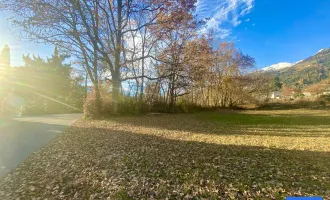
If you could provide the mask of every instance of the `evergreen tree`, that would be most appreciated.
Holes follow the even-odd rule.
[[[73,111],[73,107],[81,109],[82,107],[84,96],[84,88],[79,77],[71,77],[72,68],[71,65],[64,61],[68,58],[68,56],[59,52],[55,47],[54,52],[50,58],[43,59],[38,56],[23,55],[24,67],[18,67],[15,76],[20,85],[21,96],[26,100],[26,114],[42,114],[63,113]]]
[[[6,44],[2,50],[0,54],[0,67],[10,67],[10,49],[8,45]]]
[[[279,77],[277,77],[279,76],[275,77],[273,83],[273,87],[274,91],[278,91],[282,89],[282,85],[283,85],[280,81]]]

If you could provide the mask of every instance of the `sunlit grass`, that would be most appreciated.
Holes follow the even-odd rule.
[[[330,199],[330,178],[328,173],[330,169],[330,117],[327,111],[305,110],[279,111],[210,112],[192,114],[163,114],[157,115],[112,117],[106,120],[81,120],[44,149],[32,157],[13,173],[12,180],[0,184],[0,188],[8,188],[4,191],[21,191],[17,193],[10,193],[15,197],[27,196],[49,198],[55,195],[61,195],[66,198],[88,199],[91,195],[95,195],[100,199],[116,199],[124,197],[128,199],[190,199],[194,198],[217,199],[283,199],[287,196],[297,195],[302,196],[321,196],[325,199]],[[58,188],[55,190],[45,189],[45,185]],[[29,185],[33,185],[34,191],[29,190]]]
[[[153,116],[115,118],[110,121],[95,121],[95,126],[105,126],[114,131],[130,131],[137,134],[144,134],[176,140],[203,142],[216,144],[237,145],[257,146],[271,148],[305,150],[326,152],[330,150],[330,115],[325,111],[318,111],[320,116],[316,115],[317,111],[309,111],[305,110],[300,112],[296,111],[291,115],[287,110],[286,114],[275,111],[260,112],[254,111],[248,111],[237,113],[228,113],[210,112],[195,114]],[[314,115],[307,115],[314,112]]]

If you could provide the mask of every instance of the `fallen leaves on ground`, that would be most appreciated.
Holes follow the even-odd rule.
[[[250,113],[214,113],[169,115],[165,114],[130,117],[115,117],[105,120],[79,121],[48,145],[34,154],[0,182],[0,199],[142,199],[283,199],[287,196],[298,195],[307,196],[318,195],[330,200],[330,122],[316,120],[312,123],[307,122],[302,126],[295,118],[305,119],[306,111],[281,114],[277,113],[254,111]],[[329,115],[314,111],[312,117],[321,116],[329,120]],[[275,123],[281,117],[292,121],[289,123]],[[212,120],[207,118],[211,115],[221,115],[220,119]],[[256,119],[248,123],[240,115]],[[266,120],[259,120],[261,114]]]

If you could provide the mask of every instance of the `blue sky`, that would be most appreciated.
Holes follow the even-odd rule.
[[[320,49],[330,47],[330,0],[199,0],[197,11],[199,11],[201,17],[209,17],[217,20],[217,23],[211,22],[209,25],[217,31],[219,40],[234,41],[241,50],[255,58],[258,66],[262,67],[281,62],[288,62],[293,63],[315,54]]]
[[[213,30],[216,35],[216,39],[220,41],[233,41],[245,53],[247,53],[256,59],[257,64],[259,68],[282,62],[296,62],[314,54],[320,49],[330,47],[330,0],[198,0],[197,7],[197,12],[200,18],[210,18],[208,26],[204,31]],[[33,53],[43,57],[50,56],[53,51],[53,47],[18,40],[15,36],[19,30],[9,30],[9,24],[7,23],[8,13],[0,13],[0,48],[7,43],[11,47],[12,61],[13,66],[23,63],[21,58],[23,53]]]
[[[32,54],[39,55],[44,58],[49,57],[50,57],[53,52],[54,48],[54,47],[48,45],[40,44],[32,43],[34,42],[23,41],[19,39],[19,33],[20,33],[18,29],[13,29],[7,19],[11,16],[8,12],[4,12],[0,11],[0,48],[2,49],[5,44],[8,44],[11,50],[11,64],[12,66],[19,65],[23,63],[22,59],[22,55],[28,53]]]

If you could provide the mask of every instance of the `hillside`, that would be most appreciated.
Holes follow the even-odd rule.
[[[284,68],[270,71],[270,73],[274,73],[274,75],[279,76],[280,80],[286,85],[290,86],[294,86],[298,84],[304,86],[313,84],[321,82],[323,80],[330,78],[330,48],[325,48],[327,49],[322,49],[314,55],[307,58],[291,66]]]

